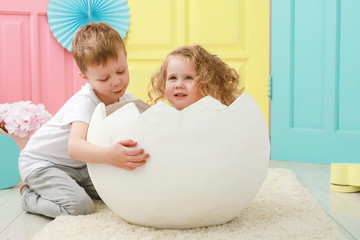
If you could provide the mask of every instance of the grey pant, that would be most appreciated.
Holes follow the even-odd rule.
[[[25,211],[32,213],[39,214],[54,218],[60,215],[81,215],[91,213],[94,211],[94,204],[92,199],[100,199],[92,183],[86,166],[82,168],[73,168],[59,165],[55,165],[34,170],[24,181],[30,187],[23,192],[22,206]]]

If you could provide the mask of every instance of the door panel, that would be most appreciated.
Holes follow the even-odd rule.
[[[357,14],[360,9],[360,5],[354,1],[341,1],[337,0],[325,1],[313,1],[277,0],[272,2],[272,62],[273,96],[271,104],[271,131],[272,159],[288,160],[325,163],[336,162],[360,162],[360,135],[359,106],[360,76],[358,72],[360,60],[359,49],[356,39],[360,33],[360,29],[354,27],[360,25],[360,19]]]
[[[0,76],[1,82],[0,95],[2,99],[8,99],[9,103],[25,97],[27,99],[31,98],[30,81],[30,75],[31,71],[30,60],[30,47],[28,43],[30,42],[30,14],[16,14],[12,15],[8,14],[0,14],[0,50],[1,54],[0,63]],[[17,91],[11,91],[11,89],[17,89]]]
[[[360,107],[356,105],[360,103],[360,95],[359,91],[354,91],[354,89],[360,90],[360,46],[359,42],[360,36],[360,14],[354,14],[354,11],[360,11],[360,2],[355,0],[350,1],[342,1],[340,14],[341,18],[341,22],[339,24],[340,37],[339,52],[339,79],[337,83],[338,85],[338,97],[337,101],[338,107],[338,129],[345,131],[360,131]]]

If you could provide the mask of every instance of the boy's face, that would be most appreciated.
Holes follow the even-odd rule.
[[[100,65],[96,66],[88,66],[86,73],[81,75],[91,86],[96,94],[100,99],[106,106],[113,103],[118,102],[118,99],[123,96],[129,83],[129,73],[127,63],[126,53],[122,49],[119,53],[118,59],[116,60],[109,59],[105,66]]]
[[[196,88],[195,81],[196,71],[192,63],[183,57],[179,56],[170,56],[167,68],[167,73],[165,87],[165,95],[167,99],[177,110],[181,110],[201,99],[202,97]]]

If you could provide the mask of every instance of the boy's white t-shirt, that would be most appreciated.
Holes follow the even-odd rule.
[[[86,84],[64,104],[60,110],[32,136],[24,149],[20,154],[19,161],[19,167],[21,178],[24,180],[31,172],[40,167],[50,166],[56,164],[78,168],[84,167],[86,163],[72,159],[68,154],[68,143],[71,127],[71,123],[77,121],[81,121],[89,124],[91,118],[95,108],[101,101],[94,92],[90,85],[91,84]],[[129,93],[125,93],[118,101],[125,101],[134,99],[133,95]]]

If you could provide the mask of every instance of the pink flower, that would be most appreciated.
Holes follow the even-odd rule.
[[[4,127],[8,132],[9,134],[13,134],[17,136],[22,137],[30,136],[52,117],[52,116],[45,108],[43,104],[39,104],[35,105],[30,101],[20,101],[20,102],[0,104],[0,125]]]

